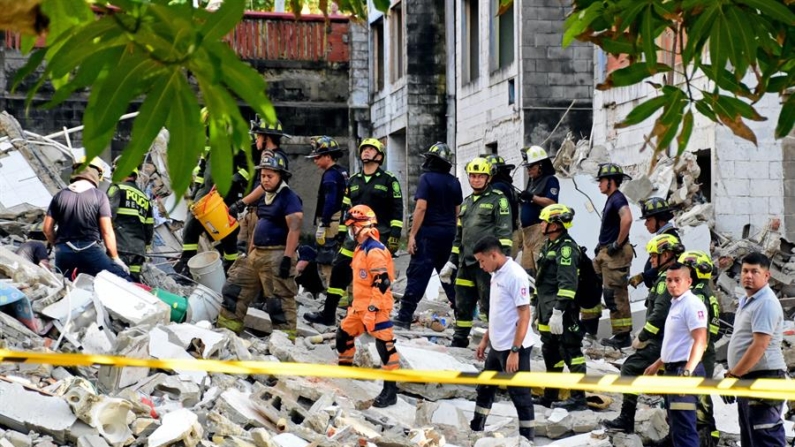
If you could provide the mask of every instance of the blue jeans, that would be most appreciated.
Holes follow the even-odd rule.
[[[671,442],[674,447],[699,447],[700,443],[696,426],[696,405],[700,396],[694,395],[679,395],[669,394],[665,396],[666,406],[670,431]],[[680,362],[672,364],[665,364],[665,375],[678,376],[680,372],[686,364],[686,362]],[[703,366],[700,362],[692,373],[693,376],[704,377],[706,373]]]
[[[422,227],[416,238],[417,251],[411,257],[410,263],[406,271],[407,283],[397,319],[402,321],[411,322],[418,304],[424,295],[434,269],[440,272],[449,258],[456,232],[456,227],[445,228],[441,227]],[[452,284],[441,283],[450,303],[455,303],[455,292]]]
[[[781,418],[783,407],[783,401],[753,398],[737,397],[740,430],[741,434],[741,446],[746,447],[784,447],[786,443],[785,430]],[[763,370],[747,374],[741,379],[778,378],[784,378],[787,374],[782,370]]]
[[[91,241],[72,241],[71,244],[78,249],[76,250],[65,243],[56,244],[55,251],[55,265],[65,276],[70,278],[78,274],[83,273],[90,275],[95,276],[101,271],[106,270],[128,281],[132,282],[133,278],[120,267],[112,261],[105,251],[103,246],[97,242]]]

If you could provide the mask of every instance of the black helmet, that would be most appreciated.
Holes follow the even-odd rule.
[[[429,148],[427,152],[422,155],[427,159],[429,157],[434,157],[440,160],[448,165],[452,166],[453,162],[453,155],[452,151],[447,144],[441,142],[437,142]]]
[[[632,178],[628,175],[624,173],[623,169],[619,165],[612,163],[604,163],[600,164],[596,178],[599,180],[603,178],[613,178],[631,180]]]
[[[266,153],[262,158],[260,163],[257,167],[258,169],[262,169],[275,171],[280,173],[284,179],[289,179],[292,174],[287,170],[284,159],[280,157],[276,156],[272,153]]]
[[[502,156],[495,154],[487,154],[479,156],[484,158],[492,165],[493,175],[500,171],[510,171],[514,169],[515,165],[511,164],[507,164]]]
[[[267,121],[261,118],[257,115],[255,119],[250,122],[251,126],[251,133],[256,134],[260,134],[276,136],[280,136],[290,138],[291,136],[285,133],[284,133],[282,125],[280,121],[278,120],[273,124],[268,123]]]
[[[323,155],[330,155],[333,159],[341,156],[342,150],[336,141],[331,137],[323,135],[325,136],[320,136],[312,137],[311,142],[313,150],[306,158],[311,158],[313,159]]]
[[[657,197],[653,197],[648,199],[641,201],[641,220],[644,219],[662,214],[663,213],[670,213],[671,209],[668,203],[665,199]]]

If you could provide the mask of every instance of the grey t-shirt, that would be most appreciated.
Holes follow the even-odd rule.
[[[769,286],[765,286],[755,294],[740,301],[740,305],[735,316],[733,333],[728,348],[728,364],[730,369],[735,367],[752,343],[754,333],[759,333],[771,335],[771,340],[763,356],[748,372],[763,370],[785,370],[786,366],[781,348],[783,336],[783,310],[777,298]]]
[[[100,241],[99,217],[111,217],[111,211],[107,194],[95,188],[90,188],[82,192],[76,192],[67,188],[56,193],[50,204],[47,215],[52,217],[57,223],[56,244],[72,241]]]

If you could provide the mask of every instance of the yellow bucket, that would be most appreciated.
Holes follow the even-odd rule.
[[[213,188],[208,194],[203,197],[192,206],[191,211],[214,240],[218,241],[224,238],[238,228],[239,224],[237,220],[228,214],[228,208],[215,188]]]

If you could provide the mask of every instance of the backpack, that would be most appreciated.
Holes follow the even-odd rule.
[[[580,249],[580,259],[578,273],[578,282],[574,300],[581,309],[589,309],[597,307],[601,303],[602,293],[602,282],[596,273],[591,260],[587,254],[586,248],[581,246]]]

